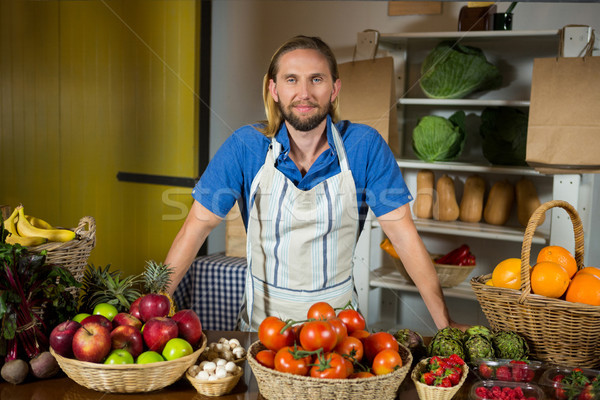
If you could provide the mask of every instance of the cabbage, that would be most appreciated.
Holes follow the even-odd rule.
[[[481,50],[474,47],[461,45],[451,41],[444,41],[437,45],[427,56],[422,64],[420,85],[425,94],[430,98],[447,99],[463,98],[473,92],[483,90],[495,89],[501,86],[502,78],[497,67],[487,61],[485,56]]]
[[[480,134],[482,138],[482,149],[484,157],[491,163],[501,165],[513,165],[522,166],[527,165],[526,160],[527,131],[528,125],[528,113],[512,107],[487,107],[482,112],[481,117]]]
[[[426,116],[421,119],[413,130],[412,141],[412,146],[414,151],[418,158],[428,162],[453,160],[461,154],[465,140],[465,115],[464,111],[457,111],[448,119],[438,116]]]

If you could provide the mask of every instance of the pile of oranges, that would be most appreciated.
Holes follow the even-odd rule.
[[[567,301],[600,306],[600,268],[592,267],[585,267],[579,270],[575,259],[569,251],[560,246],[546,246],[539,253],[535,265],[530,269],[531,291],[535,294],[553,298],[560,298]],[[517,258],[508,258],[497,265],[492,273],[492,277],[487,283],[488,285],[519,290],[521,285],[521,260]]]

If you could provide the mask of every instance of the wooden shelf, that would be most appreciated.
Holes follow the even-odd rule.
[[[397,163],[400,168],[417,169],[426,169],[448,171],[454,171],[476,173],[498,174],[507,175],[516,175],[541,176],[545,176],[534,169],[530,167],[512,166],[500,166],[481,163],[451,162],[426,162],[421,160],[411,159],[398,159]]]
[[[443,99],[421,98],[401,98],[397,101],[400,105],[423,106],[433,106],[437,105],[447,107],[451,106],[466,107],[530,107],[530,100],[505,100],[483,99]]]
[[[538,38],[543,39],[551,39],[556,40],[559,36],[559,30],[512,30],[510,31],[470,31],[466,32],[462,31],[434,32],[416,32],[394,33],[385,33],[380,35],[380,42],[395,43],[403,43],[406,39],[415,40],[428,40],[451,39],[460,40],[479,39],[496,39],[500,38],[509,39],[525,39],[529,40]]]

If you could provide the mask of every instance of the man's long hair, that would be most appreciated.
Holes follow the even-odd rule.
[[[300,35],[291,39],[282,45],[272,56],[270,65],[263,81],[263,98],[267,120],[261,122],[262,125],[260,131],[268,137],[274,137],[283,121],[283,118],[278,105],[270,94],[269,85],[270,80],[276,81],[276,77],[279,69],[279,59],[285,54],[292,51],[302,49],[310,49],[319,51],[326,58],[329,65],[331,75],[334,83],[339,77],[339,73],[337,63],[334,55],[330,47],[319,38]],[[335,123],[339,120],[338,110],[339,96],[330,105],[329,115]]]

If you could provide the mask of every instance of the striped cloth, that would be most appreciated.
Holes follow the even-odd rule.
[[[242,303],[247,267],[246,258],[228,257],[222,254],[215,254],[207,256],[198,257],[192,264],[174,293],[173,298],[179,309],[193,309],[199,316],[204,330],[235,330],[239,310]]]

